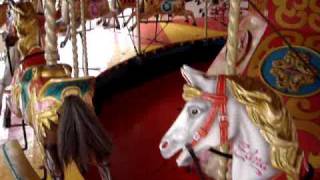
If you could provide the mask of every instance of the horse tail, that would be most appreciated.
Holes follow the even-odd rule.
[[[58,128],[58,152],[60,161],[63,166],[67,166],[71,161],[75,162],[81,172],[83,173],[87,172],[90,161],[93,157],[97,160],[105,160],[109,156],[111,152],[112,144],[110,138],[106,134],[93,109],[88,106],[79,96],[71,95],[64,98],[64,101],[60,109],[61,110],[59,116],[60,120]]]

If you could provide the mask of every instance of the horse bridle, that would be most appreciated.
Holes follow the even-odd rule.
[[[227,106],[226,83],[226,77],[223,75],[219,75],[217,83],[216,92],[215,94],[211,93],[203,92],[200,97],[201,98],[211,103],[211,108],[207,117],[205,121],[193,136],[192,143],[185,146],[194,162],[196,170],[201,180],[205,179],[200,166],[199,161],[194,152],[193,147],[199,143],[199,141],[207,136],[219,112],[220,112],[220,119],[219,123],[220,131],[220,144],[224,144],[228,143],[228,125],[229,127],[227,112]],[[223,157],[228,159],[232,159],[232,155],[227,153],[222,152],[210,146],[209,151],[215,154]]]

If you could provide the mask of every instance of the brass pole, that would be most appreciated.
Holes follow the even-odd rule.
[[[84,0],[80,0],[81,16],[82,36],[82,41],[83,55],[82,60],[84,76],[89,76],[88,69],[88,63],[87,46],[86,30],[85,13],[85,7]]]
[[[238,40],[237,35],[239,27],[240,6],[240,0],[230,0],[229,19],[228,30],[227,49],[227,56],[226,54],[227,60],[227,74],[236,74],[236,67],[235,67],[237,55],[238,47],[237,49],[238,44]]]
[[[58,58],[59,58],[57,46],[57,36],[55,32],[56,27],[55,16],[56,11],[55,6],[55,0],[46,0],[45,3],[45,29],[46,33],[45,38],[45,55],[46,63],[49,65],[53,65],[57,64]]]
[[[137,0],[136,3],[136,18],[137,26],[138,42],[138,53],[140,56],[141,52],[141,38],[140,23],[140,13],[139,0]]]

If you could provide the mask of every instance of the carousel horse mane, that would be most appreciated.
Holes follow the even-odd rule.
[[[60,121],[58,131],[59,136],[58,141],[58,153],[63,165],[69,164],[73,159],[80,170],[84,172],[88,170],[88,164],[85,164],[90,161],[92,155],[95,155],[94,159],[101,160],[110,155],[112,146],[110,138],[105,134],[101,124],[92,109],[78,96],[71,95],[64,98],[64,104],[59,108],[60,116]],[[68,141],[65,139],[74,140],[72,141]]]
[[[21,53],[22,59],[29,54],[34,50],[38,48],[40,48],[40,42],[39,37],[40,33],[39,24],[37,17],[37,13],[35,11],[32,3],[30,2],[21,2],[11,6],[13,13],[16,18],[14,18],[14,23],[17,33],[18,39],[19,37],[18,45],[18,49]]]
[[[298,148],[298,144],[296,128],[294,123],[287,110],[282,103],[279,96],[261,83],[257,84],[257,81],[251,78],[245,77],[234,76],[230,77],[232,90],[233,94],[238,102],[245,105],[247,111],[251,121],[255,126],[259,128],[262,135],[271,147],[271,162],[274,167],[285,172],[288,175],[292,177],[297,177],[299,175],[295,173],[300,171],[303,158],[303,152]]]

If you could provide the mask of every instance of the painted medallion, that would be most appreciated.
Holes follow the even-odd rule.
[[[281,47],[272,51],[266,55],[260,67],[260,71],[263,81],[274,89],[282,94],[289,96],[299,96],[303,97],[312,95],[320,91],[320,54],[308,48],[298,46],[294,46],[295,51],[291,50],[287,47]]]

